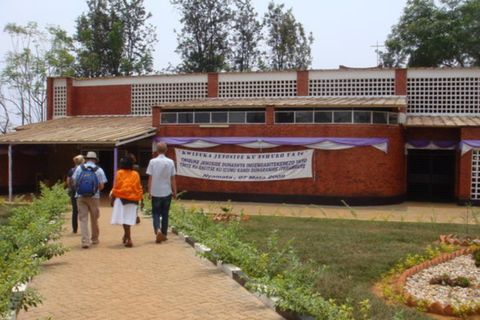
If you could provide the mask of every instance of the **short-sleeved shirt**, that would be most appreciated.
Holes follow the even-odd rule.
[[[155,158],[150,160],[149,164],[147,168],[146,173],[151,176],[151,183],[150,194],[155,197],[164,197],[168,196],[172,194],[171,179],[176,173],[174,163],[172,159],[168,158],[164,155],[160,155]]]
[[[97,176],[99,184],[100,183],[106,184],[107,180],[107,179],[103,169],[97,166],[98,168],[95,172]],[[78,180],[80,174],[82,170],[81,166],[79,164],[75,170],[72,177],[74,180]],[[91,161],[87,161],[84,165],[87,167],[95,167],[96,165],[95,163]],[[100,198],[100,190],[97,190],[96,194],[91,198]],[[77,193],[76,193],[76,197],[82,197]]]

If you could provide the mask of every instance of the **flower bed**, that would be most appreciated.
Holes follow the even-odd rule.
[[[475,313],[479,314],[480,309],[477,307],[476,303],[472,304],[468,298],[462,300],[458,297],[459,304],[447,303],[440,301],[431,301],[431,297],[421,296],[416,296],[410,293],[415,290],[409,290],[408,280],[426,270],[446,263],[458,257],[473,253],[475,249],[471,248],[467,248],[447,254],[444,254],[438,257],[408,269],[403,272],[398,279],[396,284],[398,288],[402,290],[407,305],[414,307],[420,307],[428,312],[429,312],[441,315],[456,316],[463,313],[471,314]],[[459,290],[452,290],[453,294]]]

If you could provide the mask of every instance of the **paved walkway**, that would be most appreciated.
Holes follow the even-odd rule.
[[[170,232],[168,241],[156,245],[151,219],[142,217],[142,222],[132,229],[133,248],[125,248],[121,240],[123,233],[122,227],[109,225],[112,209],[102,205],[100,223],[100,243],[83,250],[80,244],[80,234],[71,234],[70,219],[66,221],[67,233],[62,240],[63,245],[72,247],[71,251],[44,264],[44,270],[42,274],[34,278],[30,287],[38,291],[44,298],[43,304],[19,315],[18,319],[36,319],[49,317],[53,320],[67,319],[72,320],[109,320],[136,320],[160,319],[164,320],[217,319],[273,319],[284,319],[207,260],[195,256],[195,250],[177,236]]]
[[[80,235],[70,233],[70,219],[66,221],[67,234],[62,239],[63,244],[72,248],[70,252],[44,263],[44,272],[35,278],[30,286],[44,297],[43,305],[20,314],[19,319],[36,319],[49,317],[53,320],[116,319],[163,319],[168,320],[183,319],[284,319],[207,260],[196,257],[193,248],[175,235],[170,233],[168,242],[158,244],[154,242],[151,219],[142,217],[142,223],[132,228],[133,248],[125,248],[121,241],[122,227],[109,225],[112,210],[106,202],[102,204],[100,224],[100,243],[83,250],[80,245]],[[250,215],[267,215],[330,218],[344,218],[395,221],[452,222],[462,222],[468,208],[452,204],[440,205],[407,202],[402,205],[352,208],[342,207],[282,205],[278,204],[232,203],[234,212],[244,212]],[[225,203],[218,203],[182,200],[187,207],[203,208],[211,212],[220,212]]]

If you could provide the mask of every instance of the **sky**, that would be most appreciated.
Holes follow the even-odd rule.
[[[277,4],[284,3],[286,9],[291,8],[296,21],[302,23],[306,32],[313,32],[314,42],[312,46],[312,53],[313,61],[310,69],[336,69],[341,65],[361,68],[377,66],[376,44],[383,45],[393,25],[397,24],[408,0],[273,0]],[[86,0],[0,0],[0,63],[4,58],[5,54],[11,47],[10,37],[3,30],[6,24],[12,22],[24,26],[30,21],[37,22],[42,31],[47,24],[57,25],[67,31],[69,35],[73,35],[75,31],[75,19],[87,10]],[[154,69],[159,71],[171,65],[175,66],[180,63],[180,59],[175,50],[177,46],[177,37],[173,30],[180,31],[181,27],[179,14],[169,0],[144,0],[145,9],[153,15],[148,21],[157,28],[158,42],[155,47],[154,58]],[[260,18],[267,11],[269,0],[251,0]]]

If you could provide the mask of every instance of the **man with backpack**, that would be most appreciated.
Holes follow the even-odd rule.
[[[89,248],[90,242],[90,238],[88,222],[89,214],[91,221],[91,229],[92,234],[91,239],[92,244],[99,244],[99,227],[98,220],[100,216],[100,193],[107,181],[106,176],[102,168],[101,168],[95,164],[99,161],[95,152],[89,151],[85,157],[86,163],[78,166],[75,171],[72,177],[74,181],[74,185],[76,190],[76,196],[78,211],[78,218],[80,222],[80,226],[82,238],[82,248],[86,249]]]

